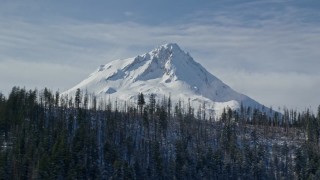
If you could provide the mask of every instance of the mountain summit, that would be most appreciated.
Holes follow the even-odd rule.
[[[195,61],[189,54],[185,52],[175,43],[171,43],[160,46],[148,53],[131,58],[120,60],[116,60],[101,66],[87,78],[71,89],[64,93],[73,95],[78,88],[105,99],[109,98],[129,102],[136,103],[137,95],[141,92],[147,96],[152,93],[155,94],[157,99],[161,100],[164,96],[168,97],[170,95],[174,103],[181,101],[185,103],[190,102],[192,106],[197,108],[205,103],[207,110],[213,112],[217,115],[221,113],[223,108],[228,106],[233,109],[239,108],[241,103],[246,106],[258,108],[263,107],[258,103],[249,97],[235,91],[213,75],[208,72],[205,68]]]

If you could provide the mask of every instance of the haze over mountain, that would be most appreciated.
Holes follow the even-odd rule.
[[[219,116],[221,114],[224,107],[229,107],[233,109],[239,108],[241,104],[259,109],[263,106],[247,96],[237,92],[224,83],[216,77],[208,72],[202,65],[198,63],[191,57],[189,53],[184,52],[176,43],[170,43],[161,46],[147,53],[135,57],[122,60],[116,60],[101,66],[86,79],[64,93],[73,96],[78,88],[85,92],[92,93],[99,98],[108,99],[136,103],[139,92],[145,94],[146,102],[151,93],[155,94],[157,100],[162,100],[165,95],[168,99],[169,95],[175,105],[179,100],[185,104],[190,103],[193,107],[197,108],[205,103],[206,110]]]

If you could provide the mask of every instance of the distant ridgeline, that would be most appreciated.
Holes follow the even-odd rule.
[[[281,117],[276,113],[271,117],[257,109],[246,107],[235,110],[224,108],[219,119],[215,120],[200,107],[197,111],[188,103],[184,105],[180,102],[173,104],[170,95],[162,101],[156,100],[154,95],[147,96],[142,93],[136,94],[136,104],[120,104],[116,101],[106,101],[76,89],[75,96],[61,96],[59,92],[53,93],[49,89],[39,90],[26,90],[15,86],[7,98],[0,93],[0,178],[5,179],[320,179],[320,169],[319,133],[320,125],[320,111],[315,115],[308,110],[301,112],[284,109]]]

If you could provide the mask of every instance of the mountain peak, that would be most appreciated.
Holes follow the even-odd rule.
[[[74,94],[77,88],[93,93],[102,98],[108,97],[126,101],[136,102],[137,95],[141,92],[147,95],[152,93],[159,97],[167,96],[171,94],[173,103],[182,100],[186,102],[188,100],[196,107],[205,103],[209,110],[213,108],[219,115],[222,112],[223,108],[227,106],[233,109],[239,108],[241,103],[247,106],[255,107],[262,106],[252,99],[235,91],[207,71],[202,65],[198,63],[187,53],[180,49],[179,45],[175,43],[169,43],[160,46],[152,51],[141,56],[120,60],[116,60],[104,65],[100,66],[98,70],[93,73],[86,79],[65,93]]]
[[[192,60],[194,59],[187,53],[181,49],[177,43],[168,43],[163,45],[162,45],[148,53],[147,53],[144,55],[148,60],[149,58],[162,63],[164,64],[168,62],[175,63],[180,63]]]
[[[177,43],[168,43],[163,45],[162,45],[155,49],[150,52],[152,54],[157,55],[161,54],[165,55],[180,54],[188,54],[186,53],[181,49]]]
[[[162,47],[164,48],[167,49],[174,51],[182,51],[178,44],[176,43],[168,43],[161,46]]]

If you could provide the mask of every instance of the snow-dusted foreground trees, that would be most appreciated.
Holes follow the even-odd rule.
[[[225,109],[219,121],[202,120],[207,115],[196,112],[191,106],[182,107],[179,103],[171,105],[170,100],[159,102],[152,97],[145,96],[137,102],[136,106],[120,105],[116,102],[102,102],[78,91],[74,97],[60,97],[58,93],[53,93],[47,89],[40,91],[29,91],[15,87],[7,98],[0,94],[0,130],[1,134],[0,143],[1,147],[0,156],[0,178],[5,179],[306,179],[310,178],[320,179],[320,161],[319,142],[320,110],[316,116],[309,111],[300,113],[293,111],[285,110],[282,116],[277,114],[271,117],[254,109],[243,107],[238,111]],[[93,105],[88,108],[88,103]]]

